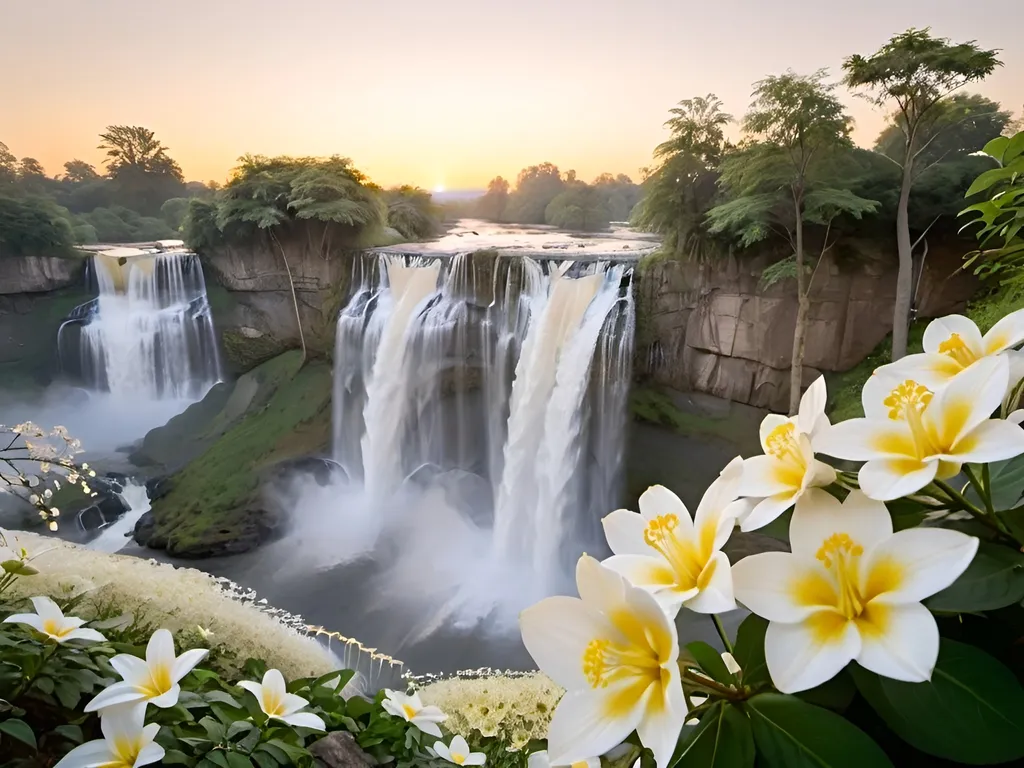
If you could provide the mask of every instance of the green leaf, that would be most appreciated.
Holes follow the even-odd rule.
[[[686,728],[670,764],[678,768],[740,768],[753,766],[755,757],[753,738],[749,721],[736,707],[722,702],[716,702],[704,715],[697,726]]]
[[[238,736],[255,728],[254,724],[248,721],[242,720],[238,720],[231,723],[226,732],[226,739],[230,741]]]
[[[987,142],[981,151],[993,158],[1001,162],[1005,151],[1010,142],[1009,137],[999,136]]]
[[[1024,130],[1009,139],[1003,150],[1002,157],[1003,164],[1006,165],[1013,161],[1024,153]]]
[[[812,689],[795,694],[799,698],[807,703],[841,713],[849,707],[856,695],[856,685],[850,675],[845,669],[830,680]]]
[[[1007,510],[1015,506],[1024,494],[1024,455],[1009,460],[989,463],[990,483],[990,490],[994,507],[996,511]],[[967,489],[966,496],[978,506],[984,508],[984,502],[977,493],[973,485]],[[976,468],[977,475],[981,476],[980,468]]]
[[[930,610],[960,613],[994,610],[1020,602],[1024,597],[1024,555],[1011,548],[982,541],[975,558],[961,576],[950,586],[926,600],[925,604]]]
[[[224,726],[216,720],[211,717],[203,717],[198,723],[206,732],[209,739],[215,743],[219,743],[224,740],[226,730]]]
[[[212,750],[205,755],[205,759],[210,762],[221,768],[230,768],[225,753],[219,750]]]
[[[80,726],[67,724],[58,726],[53,729],[53,733],[75,744],[81,744],[84,740],[84,735]]]
[[[717,682],[730,684],[735,682],[735,678],[728,670],[720,653],[707,643],[702,641],[694,641],[685,646],[689,652],[699,665],[701,670]]]
[[[178,750],[166,750],[164,756],[161,760],[161,764],[166,765],[177,765],[194,766],[196,762],[195,758],[189,756]]]
[[[32,686],[44,694],[49,695],[53,694],[54,690],[54,682],[52,678],[46,677],[39,677],[34,682]]]
[[[988,170],[979,175],[971,185],[965,194],[965,197],[970,197],[988,189],[1001,181],[1011,179],[1014,174],[1014,169],[1002,167]]]
[[[64,681],[60,681],[55,688],[55,694],[61,705],[67,709],[76,709],[82,695],[82,691],[76,686],[70,684]]]
[[[236,752],[228,752],[226,755],[227,761],[229,768],[252,768],[252,764],[249,758]]]
[[[742,684],[753,687],[771,683],[766,663],[764,646],[765,636],[769,621],[751,613],[739,626],[733,653],[735,659],[742,671]]]
[[[251,759],[261,768],[277,768],[278,762],[268,753],[256,751],[251,755]]]
[[[850,668],[859,691],[893,731],[905,741],[923,752],[957,762],[975,765],[1009,762],[1024,757],[1024,690],[1010,671],[997,660],[973,646],[942,639],[937,663],[930,682],[909,683],[883,678],[853,664]]]
[[[19,719],[10,719],[0,723],[0,732],[31,747],[34,750],[38,749],[35,735],[31,726]]]
[[[804,765],[819,768],[882,768],[893,765],[880,747],[858,728],[836,713],[808,704],[793,696],[765,692],[752,698],[746,704],[759,757],[770,768],[799,768]]]

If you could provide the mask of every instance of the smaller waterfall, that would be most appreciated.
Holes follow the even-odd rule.
[[[90,549],[107,553],[116,553],[130,543],[128,536],[134,529],[137,522],[151,508],[146,486],[129,480],[120,495],[129,508],[119,519],[103,529],[99,536],[88,545]]]
[[[205,393],[220,377],[220,366],[202,270],[196,257],[188,253],[138,254],[121,258],[101,253],[94,255],[92,265],[99,293],[96,301],[70,316],[60,331],[63,337],[69,324],[81,324],[78,369],[88,388],[109,391],[115,395],[146,399],[195,399]],[[63,357],[71,355],[70,346],[62,337],[57,341]],[[75,366],[64,360],[66,370],[76,370]]]

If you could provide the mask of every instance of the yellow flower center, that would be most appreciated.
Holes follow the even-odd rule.
[[[262,692],[263,711],[269,716],[278,716],[282,714],[284,709],[284,702],[282,697],[278,696],[276,691],[269,690],[265,687]]]
[[[406,719],[410,720],[417,715],[417,710],[413,707],[407,703],[402,705],[402,710],[406,718]]]
[[[928,429],[923,418],[923,414],[933,399],[933,393],[924,386],[912,380],[906,380],[891,391],[883,403],[889,410],[888,416],[892,420],[906,422],[909,428],[917,457],[921,458],[943,452],[938,443],[942,441]]]
[[[835,577],[838,588],[838,603],[837,610],[849,620],[857,618],[863,611],[865,602],[860,592],[858,571],[859,559],[863,554],[863,547],[855,542],[847,533],[835,533],[825,540],[815,556]]]
[[[953,333],[948,339],[940,343],[937,351],[948,356],[965,368],[977,361],[977,357],[964,341],[958,333]]]
[[[465,763],[467,756],[460,753],[451,752],[453,753],[450,753],[452,761],[456,764],[461,765]]]
[[[644,532],[645,543],[660,554],[669,564],[676,576],[677,588],[684,591],[697,587],[704,588],[714,569],[705,569],[712,552],[714,531],[711,530],[712,540],[707,542],[706,551],[698,551],[691,543],[681,540],[675,533],[679,523],[678,516],[671,514],[659,516],[648,522]],[[710,572],[702,579],[705,570]]]
[[[611,682],[629,677],[638,677],[655,680],[660,678],[660,661],[655,651],[651,647],[647,649],[623,645],[607,639],[594,639],[585,648],[582,661],[584,674],[592,688],[606,688]]]
[[[794,422],[786,422],[771,430],[765,440],[766,452],[777,459],[782,460],[791,459],[802,465],[803,459],[796,433],[796,428]]]
[[[159,663],[150,667],[150,680],[148,684],[139,687],[139,691],[144,694],[147,698],[154,698],[167,692],[173,687],[173,683],[171,679],[171,671],[169,665]]]
[[[570,768],[589,768],[588,762],[586,760],[573,762],[570,766]]]
[[[62,626],[61,623],[54,619],[45,619],[43,622],[43,632],[46,634],[56,638],[63,638],[73,630],[73,627],[69,626]]]
[[[140,740],[127,738],[120,736],[114,739],[111,745],[111,750],[116,759],[106,763],[101,764],[99,768],[133,768],[142,746]]]

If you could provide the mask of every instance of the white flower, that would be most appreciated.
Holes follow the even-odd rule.
[[[450,746],[440,741],[435,742],[433,749],[437,756],[449,762],[457,765],[480,766],[485,764],[486,758],[485,754],[481,752],[470,752],[467,741],[461,736],[456,736],[451,739]]]
[[[422,732],[440,738],[442,734],[438,724],[446,720],[447,716],[437,706],[425,706],[417,693],[408,695],[385,688],[385,698],[382,702],[383,708],[391,715],[402,718],[418,728]]]
[[[254,695],[262,711],[270,718],[282,721],[290,726],[325,731],[325,723],[320,717],[312,713],[298,711],[308,705],[308,701],[294,694],[287,693],[284,678],[278,669],[269,669],[264,674],[262,684],[251,681],[242,681],[237,684]]]
[[[1024,373],[1024,357],[1011,349],[1024,341],[1024,310],[1017,310],[998,321],[983,337],[974,321],[960,315],[952,315],[934,320],[926,328],[923,339],[923,352],[907,356],[877,370],[904,379],[911,378],[935,392],[979,360],[996,356],[1005,356],[1009,360],[1012,374],[1008,382],[1008,389],[1016,384]]]
[[[594,757],[583,760],[580,760],[564,766],[554,766],[550,763],[547,751],[540,751],[531,754],[528,759],[528,764],[527,768],[600,768],[601,764],[600,758]]]
[[[148,641],[145,661],[127,653],[114,656],[110,661],[111,665],[124,679],[109,686],[90,701],[84,709],[87,713],[130,702],[145,702],[161,708],[173,707],[177,703],[180,692],[179,681],[204,659],[209,652],[205,649],[188,650],[176,658],[172,634],[166,629],[158,629]]]
[[[765,455],[752,457],[743,462],[743,475],[738,495],[760,499],[747,516],[741,519],[741,531],[752,531],[767,525],[796,503],[808,488],[827,486],[835,481],[836,475],[833,468],[815,458],[814,454],[819,436],[828,432],[829,423],[825,411],[827,395],[824,377],[819,377],[802,396],[798,413],[794,418],[770,414],[763,419],[760,429],[760,439]]]
[[[205,640],[210,640],[215,634],[212,630],[205,628],[201,625],[197,625],[197,630],[201,637]]]
[[[852,419],[833,426],[815,442],[821,452],[840,458],[866,462],[859,472],[860,487],[869,497],[885,501],[915,493],[936,479],[945,479],[956,475],[965,462],[985,463],[1012,458],[1024,452],[1024,431],[1017,425],[989,417],[1002,401],[1009,373],[1009,362],[1003,357],[987,357],[971,366],[936,394],[914,380],[907,380],[893,388],[885,399],[869,396],[887,377],[877,374],[865,387],[865,418]]]
[[[723,661],[729,673],[735,675],[741,674],[742,670],[735,658],[730,652],[723,652],[721,655]]]
[[[135,768],[162,761],[166,750],[153,741],[161,726],[155,723],[144,726],[145,706],[124,706],[102,713],[100,725],[104,739],[91,741],[76,747],[57,763],[56,768]]]
[[[882,676],[909,682],[929,681],[937,659],[940,638],[934,616],[919,602],[952,584],[969,565],[977,549],[978,539],[943,528],[915,528],[893,533],[892,522],[885,505],[854,490],[842,504],[825,491],[812,490],[796,507],[790,530],[792,553],[770,552],[748,556],[732,567],[737,599],[756,614],[770,621],[765,641],[766,660],[774,685],[785,694],[806,690],[828,681],[854,660],[863,667]]]
[[[684,503],[673,493],[662,486],[652,486],[639,499],[640,514],[621,509],[606,516],[603,521],[606,537],[614,556],[604,561],[604,565],[622,575],[631,583],[652,593],[670,616],[674,618],[682,605],[698,613],[719,613],[735,609],[729,559],[721,550],[734,528],[737,507],[734,503],[743,470],[743,460],[737,456],[705,492],[692,521]]]
[[[542,672],[568,691],[554,711],[548,735],[548,746],[553,764],[565,765],[607,752],[636,730],[643,744],[652,750],[659,768],[667,768],[687,713],[677,661],[678,649],[676,628],[650,593],[629,584],[625,579],[586,554],[577,563],[576,578],[580,599],[561,596],[548,598],[522,612],[520,622],[524,644]]]
[[[5,619],[3,623],[18,623],[27,625],[60,644],[75,640],[84,640],[92,642],[102,642],[107,639],[96,630],[82,627],[86,622],[82,619],[75,617],[65,617],[58,605],[48,597],[42,596],[30,598],[36,613],[11,615]]]

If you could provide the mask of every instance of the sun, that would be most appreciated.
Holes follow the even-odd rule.
[[[439,184],[434,187],[433,192],[436,193],[443,193],[447,190],[445,190],[445,186],[443,184]]]

